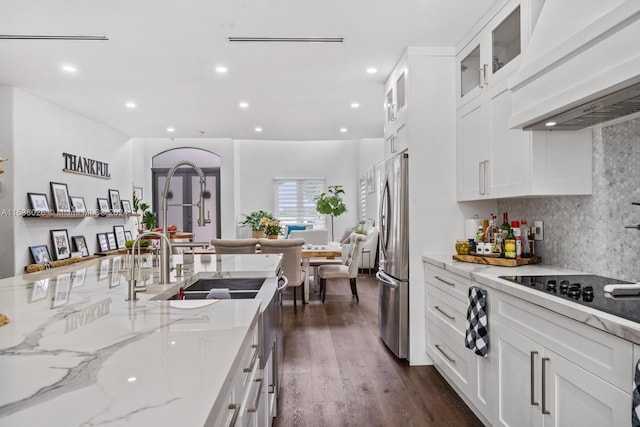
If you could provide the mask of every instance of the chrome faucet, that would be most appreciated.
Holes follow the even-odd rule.
[[[137,286],[135,278],[135,252],[136,244],[138,244],[138,255],[140,255],[140,246],[139,241],[143,238],[149,236],[155,236],[160,237],[163,243],[166,243],[168,252],[171,250],[171,245],[170,241],[166,235],[156,232],[146,232],[139,235],[134,242],[131,248],[131,263],[130,276],[128,284],[128,290],[127,301],[137,300],[137,292],[146,292],[146,286]],[[159,266],[160,272],[162,272],[164,267],[163,263],[165,262],[161,256]],[[163,284],[169,283],[161,280],[160,283]]]
[[[200,195],[198,203],[194,204],[173,204],[170,206],[197,206],[199,209],[198,222],[198,226],[202,227],[211,222],[209,216],[205,217],[204,197],[205,189],[205,177],[202,169],[191,161],[183,160],[175,164],[169,171],[167,175],[162,196],[162,222],[163,224],[162,231],[165,237],[167,237],[166,242],[169,243],[167,226],[168,222],[168,201],[167,196],[169,192],[170,182],[176,170],[181,166],[189,166],[194,169],[199,176],[200,180]],[[161,259],[160,282],[163,284],[169,283],[170,267],[170,246],[166,248],[164,239],[161,246]]]

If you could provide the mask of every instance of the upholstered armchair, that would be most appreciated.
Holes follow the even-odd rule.
[[[373,269],[375,265],[378,247],[379,229],[376,227],[372,227],[366,230],[367,232],[364,243],[362,245],[361,250],[365,251],[361,259],[359,268],[366,269]],[[343,263],[346,259],[350,248],[349,243],[342,244],[342,257]]]
[[[365,240],[365,236],[357,233],[352,233],[350,237],[349,246],[349,251],[343,263],[339,265],[322,265],[318,267],[318,274],[320,285],[320,295],[323,303],[325,302],[326,292],[327,280],[344,278],[349,280],[353,297],[358,301],[357,284],[358,268],[362,250],[362,245]]]

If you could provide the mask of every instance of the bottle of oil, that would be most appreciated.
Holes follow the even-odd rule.
[[[507,230],[507,235],[504,241],[504,254],[505,258],[516,259],[516,239],[512,228],[510,227],[508,231]]]

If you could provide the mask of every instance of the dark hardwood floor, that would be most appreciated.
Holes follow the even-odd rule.
[[[432,366],[410,366],[406,360],[398,360],[386,347],[379,337],[377,324],[378,294],[377,283],[373,275],[358,279],[359,303],[352,299],[348,281],[330,281],[327,285],[326,304],[321,303],[316,289],[312,287],[309,305],[301,306],[299,300],[296,314],[293,309],[291,293],[286,294],[283,309],[285,339],[283,379],[277,417],[274,422],[275,427],[304,426],[416,426],[422,427],[441,426],[483,426],[478,419]]]

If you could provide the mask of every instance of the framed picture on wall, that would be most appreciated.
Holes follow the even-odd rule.
[[[74,244],[76,251],[80,251],[82,255],[82,257],[86,257],[89,256],[89,253],[85,238],[82,234],[77,236],[72,236],[72,240]]]
[[[47,245],[39,245],[37,246],[31,246],[29,247],[33,262],[36,264],[45,264],[51,262],[51,256]]]
[[[109,247],[109,250],[114,250],[118,249],[117,244],[117,243],[114,232],[107,232],[106,234]]]
[[[114,214],[120,214],[122,213],[122,209],[120,199],[119,191],[114,189],[109,189],[109,198],[111,205],[111,212]]]
[[[52,212],[49,206],[47,195],[43,193],[33,193],[29,192],[28,195],[31,211],[32,209],[31,215],[35,215],[48,214]]]
[[[77,214],[86,214],[87,212],[86,205],[83,197],[79,196],[70,196],[72,211]]]
[[[125,237],[126,241],[130,241],[133,240],[132,234],[131,231],[125,230]]]
[[[67,185],[63,183],[54,182],[50,182],[52,196],[53,198],[53,202],[56,213],[71,213],[71,204],[68,191]]]
[[[97,198],[97,202],[100,216],[107,216],[110,212],[109,200],[106,198]]]
[[[126,239],[124,226],[120,225],[114,225],[113,228],[115,236],[117,247],[118,249],[122,249],[126,248]]]
[[[133,213],[131,203],[129,200],[121,200],[122,209],[124,214],[131,214]]]
[[[100,252],[105,252],[109,251],[109,247],[108,240],[106,234],[107,233],[98,233],[97,235],[97,239]]]
[[[57,230],[50,230],[53,245],[53,249],[56,260],[60,260],[70,258],[71,252],[67,230],[65,229],[61,229]]]

